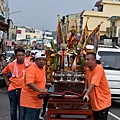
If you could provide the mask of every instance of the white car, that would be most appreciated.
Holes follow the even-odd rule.
[[[8,63],[10,59],[10,58],[14,53],[14,51],[6,51],[6,59]]]
[[[32,55],[32,53],[37,53],[42,51],[43,52],[45,53],[45,50],[35,50],[37,49],[33,50],[30,51]]]
[[[101,57],[101,62],[104,68],[106,74],[106,78],[107,77],[110,89],[111,90],[112,98],[120,98],[120,48],[114,47],[115,48],[111,47],[106,47],[102,46],[104,47],[99,47],[98,49],[98,53]]]

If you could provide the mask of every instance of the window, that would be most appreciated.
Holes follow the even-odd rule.
[[[115,69],[120,68],[120,52],[113,52],[109,51],[111,52],[105,51],[99,51],[99,53],[98,53],[101,57],[101,63],[103,64],[103,68],[104,66],[106,70],[107,69],[109,68],[112,69],[110,68]]]
[[[115,21],[112,22],[112,27],[115,26]]]
[[[26,35],[26,39],[30,39],[30,35]]]

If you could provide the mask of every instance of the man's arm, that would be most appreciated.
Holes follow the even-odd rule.
[[[83,93],[86,93],[88,88],[88,82],[85,78],[85,87],[83,91]]]
[[[47,92],[47,89],[45,88],[41,89],[38,87],[33,83],[29,83],[28,86],[33,90],[39,92]]]
[[[88,103],[89,99],[89,95],[94,87],[94,84],[90,84],[88,88],[86,93],[85,94],[83,98],[84,101],[85,99],[86,98]]]
[[[3,76],[5,80],[7,86],[8,85],[10,84],[10,80],[9,82],[7,74],[3,73]]]
[[[10,82],[8,78],[8,73],[10,72],[11,73],[10,69],[9,68],[9,63],[2,71],[2,73],[6,83],[7,86],[8,84],[9,86]]]

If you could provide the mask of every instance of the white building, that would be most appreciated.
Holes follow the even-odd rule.
[[[50,45],[50,43],[53,39],[52,32],[48,31],[47,31],[43,33],[43,40],[44,46]]]
[[[16,36],[16,41],[19,45],[24,44],[30,44],[31,46],[35,44],[36,43],[38,43],[36,42],[42,40],[42,34],[43,32],[41,30],[35,29],[31,27],[25,26],[20,26],[22,27],[17,27],[17,36],[16,34],[17,38]]]

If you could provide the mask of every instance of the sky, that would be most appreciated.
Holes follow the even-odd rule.
[[[35,28],[41,30],[46,30],[55,31],[57,26],[57,14],[59,14],[61,18],[69,14],[81,13],[84,10],[92,10],[92,8],[94,8],[95,3],[99,0],[9,0],[10,16],[10,17],[13,21],[13,23],[17,26],[27,26]],[[22,12],[18,12],[16,11],[21,11],[22,9]],[[11,13],[14,12],[16,13]]]

